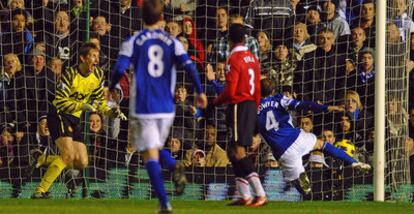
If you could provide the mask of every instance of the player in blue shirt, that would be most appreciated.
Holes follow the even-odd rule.
[[[293,185],[297,190],[303,194],[308,194],[311,190],[309,180],[305,172],[302,161],[302,157],[314,150],[320,150],[324,153],[344,161],[345,164],[350,165],[354,168],[363,172],[369,171],[371,167],[367,164],[359,162],[351,157],[343,151],[330,144],[319,139],[312,133],[306,133],[301,129],[293,127],[292,118],[289,111],[311,110],[314,112],[344,111],[343,107],[337,106],[327,106],[308,101],[299,101],[291,97],[289,93],[272,95],[273,90],[269,79],[264,79],[261,84],[262,88],[262,99],[257,113],[259,132],[263,138],[271,148],[274,156],[279,162],[283,171],[283,176],[285,180],[289,185]]]
[[[187,54],[180,42],[161,29],[159,25],[163,18],[163,7],[164,3],[160,0],[144,0],[142,7],[142,15],[145,29],[129,38],[122,44],[117,63],[113,72],[110,88],[111,93],[127,68],[132,63],[134,67],[134,75],[131,91],[130,106],[129,143],[133,145],[139,152],[143,152],[143,156],[153,189],[155,190],[160,202],[160,208],[159,213],[171,213],[172,209],[166,194],[164,187],[161,165],[171,171],[174,171],[174,181],[176,185],[176,191],[178,194],[182,193],[186,181],[183,168],[178,165],[169,152],[162,149],[167,138],[175,116],[174,95],[176,79],[176,71],[175,66],[182,66],[189,74],[192,78],[195,84],[198,98],[199,107],[204,108],[208,105],[206,96],[203,92],[198,74],[190,58]]]

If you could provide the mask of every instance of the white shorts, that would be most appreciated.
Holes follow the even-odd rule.
[[[282,170],[284,179],[289,182],[299,178],[300,174],[305,171],[302,160],[302,157],[312,151],[317,141],[316,136],[312,133],[307,133],[301,130],[300,134],[293,144],[285,151],[279,160]]]
[[[129,129],[128,133],[129,143],[139,152],[145,151],[151,149],[157,148],[158,149],[162,149],[169,135],[170,129],[174,121],[174,117],[169,118],[150,119],[130,118],[129,123]]]

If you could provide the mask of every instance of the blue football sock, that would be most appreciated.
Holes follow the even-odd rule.
[[[169,170],[169,171],[173,171],[175,167],[176,163],[176,160],[171,156],[170,152],[164,149],[159,151],[160,160],[162,167]]]
[[[338,159],[342,160],[347,165],[349,165],[357,161],[350,156],[342,150],[336,147],[329,143],[325,142],[323,147],[322,152],[331,156]]]
[[[156,194],[159,199],[159,200],[162,205],[167,205],[165,204],[169,203],[166,192],[165,191],[162,172],[161,167],[158,161],[154,160],[148,160],[146,164],[147,171],[150,178],[151,184],[156,193]]]

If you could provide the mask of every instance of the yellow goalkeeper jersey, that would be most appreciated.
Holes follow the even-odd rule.
[[[104,73],[102,69],[97,67],[94,71],[87,76],[83,76],[78,69],[78,67],[71,67],[66,70],[62,74],[57,86],[55,98],[53,104],[59,112],[70,114],[78,118],[80,118],[82,111],[81,109],[83,104],[87,103],[91,103],[95,101],[100,104],[97,107],[99,111],[104,112],[109,109],[106,102],[104,98],[103,90],[104,80]]]

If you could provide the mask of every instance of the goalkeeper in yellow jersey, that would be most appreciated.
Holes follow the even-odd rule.
[[[83,111],[98,111],[109,117],[113,118],[117,117],[126,120],[125,115],[117,108],[109,108],[104,98],[103,92],[104,74],[103,70],[98,67],[99,59],[99,51],[95,45],[91,43],[86,43],[80,48],[79,53],[80,63],[78,67],[70,67],[64,72],[57,86],[56,93],[52,109],[48,115],[48,121],[51,134],[53,140],[57,145],[60,155],[55,157],[51,162],[40,183],[33,194],[31,198],[49,198],[47,192],[52,184],[65,168],[69,168],[84,169],[88,164],[88,158],[86,146],[82,141],[80,122],[80,117]]]

